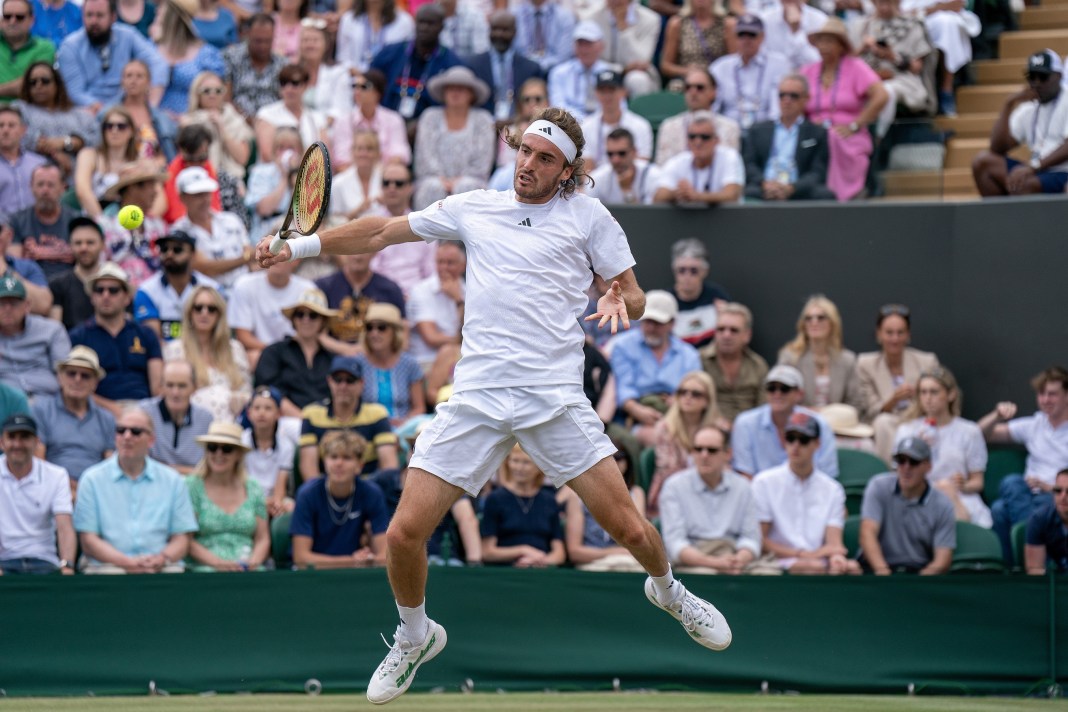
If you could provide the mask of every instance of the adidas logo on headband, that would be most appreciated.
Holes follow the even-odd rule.
[[[551,136],[552,134],[551,128],[547,126],[540,128],[539,130],[544,133]]]

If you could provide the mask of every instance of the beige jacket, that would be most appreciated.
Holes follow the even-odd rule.
[[[857,358],[856,369],[864,406],[861,410],[862,418],[867,422],[871,422],[881,411],[882,406],[893,394],[895,390],[891,374],[881,351],[860,354]],[[922,372],[935,368],[940,364],[936,355],[909,347],[905,351],[903,357],[903,370],[906,383],[915,383]]]

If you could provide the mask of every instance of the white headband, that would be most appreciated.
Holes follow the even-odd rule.
[[[542,119],[532,122],[523,135],[535,135],[551,141],[563,154],[568,164],[572,163],[576,158],[578,150],[575,144],[565,132],[558,126],[546,120]]]

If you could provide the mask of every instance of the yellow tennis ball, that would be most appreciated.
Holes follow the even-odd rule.
[[[126,229],[135,229],[141,226],[144,218],[144,214],[141,208],[135,205],[128,205],[120,209],[118,216],[119,223]]]

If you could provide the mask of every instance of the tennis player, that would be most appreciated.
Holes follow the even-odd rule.
[[[427,562],[425,544],[443,516],[464,492],[475,496],[518,442],[557,487],[570,486],[614,540],[628,549],[650,574],[644,586],[647,599],[677,619],[698,644],[717,651],[728,647],[732,636],[724,616],[710,603],[687,591],[673,576],[658,531],[636,511],[613,456],[615,449],[582,389],[583,333],[577,319],[585,309],[593,271],[606,278],[610,286],[591,318],[615,332],[644,314],[645,296],[631,270],[635,262],[622,229],[601,202],[574,192],[585,177],[582,157],[583,135],[574,117],[560,108],[542,110],[522,135],[508,137],[518,152],[513,191],[480,190],[447,197],[426,209],[395,218],[367,217],[312,235],[289,240],[277,257],[269,253],[270,236],[260,242],[256,255],[263,266],[322,253],[335,255],[374,252],[392,245],[421,240],[458,240],[465,244],[468,260],[462,355],[456,370],[453,394],[417,439],[404,493],[387,532],[387,567],[400,618],[391,649],[371,678],[366,695],[372,703],[385,704],[408,690],[420,665],[438,656],[448,640],[444,627],[427,617],[425,605]]]

